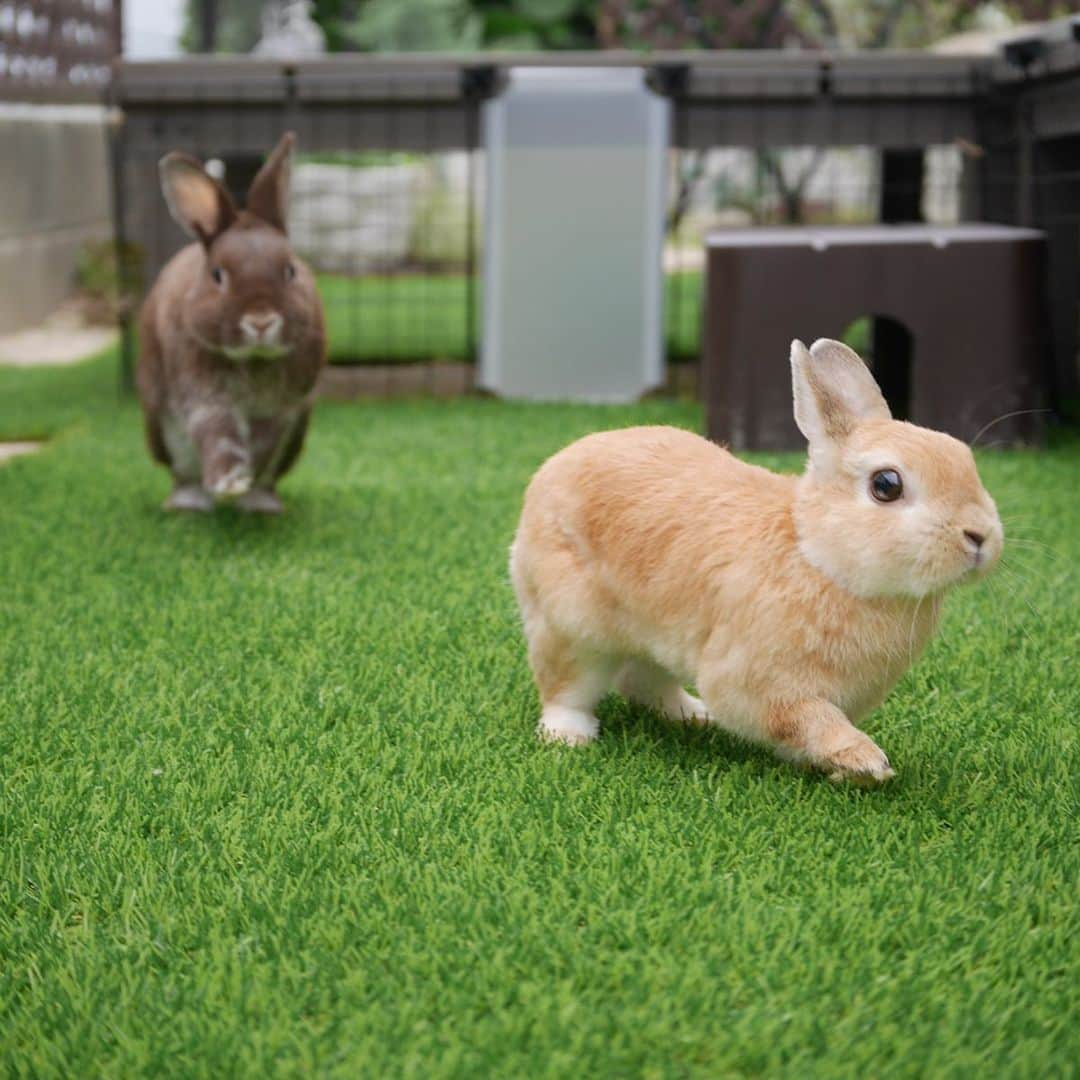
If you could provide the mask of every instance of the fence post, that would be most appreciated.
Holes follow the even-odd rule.
[[[125,190],[126,150],[126,132],[125,115],[120,109],[115,91],[115,74],[107,98],[110,111],[106,126],[106,134],[109,144],[109,157],[112,174],[111,193],[113,224],[113,247],[116,266],[116,289],[117,321],[120,334],[120,356],[119,387],[121,394],[129,394],[134,388],[134,349],[132,312],[129,307],[137,292],[136,283],[129,280]]]
[[[463,67],[461,74],[461,90],[467,106],[465,115],[467,160],[466,247],[466,352],[474,371],[478,361],[477,319],[478,315],[476,249],[476,202],[477,194],[475,154],[479,146],[479,114],[484,102],[498,91],[498,71],[493,65]]]
[[[218,19],[217,0],[199,0],[199,48],[202,53],[209,54],[214,52],[216,47],[216,32]]]
[[[688,114],[686,99],[690,76],[689,64],[682,63],[662,63],[654,66],[647,75],[647,83],[655,92],[671,101],[672,117],[672,147],[675,151],[677,185],[684,182],[684,155],[689,150]],[[672,271],[670,289],[666,270],[662,272],[663,282],[663,307],[665,358],[668,364],[680,357],[685,308],[685,291],[684,272],[677,264]],[[676,253],[680,251],[679,238],[682,221],[677,213],[678,207],[673,205],[669,210],[666,233],[674,240]],[[692,177],[685,182],[692,185],[698,177]],[[687,201],[692,198],[692,190],[685,193]],[[675,196],[677,201],[681,193],[677,190]],[[672,372],[669,366],[669,381]]]

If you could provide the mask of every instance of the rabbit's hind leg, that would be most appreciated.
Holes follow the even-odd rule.
[[[310,418],[310,407],[300,411],[292,422],[288,424],[281,442],[275,451],[271,478],[269,486],[271,487],[294,466],[303,449]]]
[[[658,710],[669,720],[675,722],[703,725],[711,723],[713,719],[703,701],[687,692],[678,680],[667,670],[651,661],[638,658],[624,663],[616,680],[616,690],[630,700]]]
[[[579,643],[572,641],[555,630],[541,616],[530,619],[527,629],[530,662],[541,700],[542,711],[539,724],[539,733],[542,739],[574,745],[582,745],[593,741],[599,733],[599,722],[594,713],[596,705],[609,689],[619,661],[615,658],[600,654]]]
[[[212,511],[214,507],[214,501],[212,496],[196,483],[185,483],[177,481],[175,486],[163,505],[164,510],[182,512],[197,512],[204,513]]]
[[[283,512],[284,506],[276,491],[277,482],[294,464],[302,449],[310,412],[305,410],[294,416],[266,420],[260,419],[251,421],[251,431],[255,469],[255,478],[252,488],[237,500],[237,508],[248,513],[275,515]]]
[[[274,515],[283,513],[284,507],[280,498],[275,491],[260,487],[254,487],[236,499],[236,508],[247,513]]]

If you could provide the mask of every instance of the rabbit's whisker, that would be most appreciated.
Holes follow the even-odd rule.
[[[1009,610],[1009,606],[1007,600],[1002,592],[1002,604],[1001,609],[1004,613],[1010,633],[1014,627],[1018,629],[1032,647],[1036,648],[1037,644],[1032,634],[1030,633],[1023,620],[1015,618]],[[1038,612],[1034,609],[1026,597],[1022,597],[1029,608],[1038,617]],[[999,582],[999,586],[1004,589]]]
[[[1020,566],[1003,558],[1000,564],[1005,571],[1012,574],[1020,580],[1026,585],[1030,586],[1031,583],[1026,573],[1022,572],[1035,573],[1036,571],[1027,566]]]
[[[1029,529],[1038,528],[1034,520],[1035,515],[1028,515],[1024,517],[1018,517],[1006,516],[1000,518],[1003,526],[1010,529],[1017,528]]]
[[[1005,626],[1006,635],[1011,634],[1013,625],[1012,613],[1008,606],[1003,601],[1003,595],[999,592],[1000,584],[992,578],[988,578],[987,583],[995,610],[1003,622]]]
[[[1007,545],[1011,548],[1017,546],[1033,549],[1031,553],[1044,554],[1049,556],[1056,560],[1060,560],[1062,556],[1060,552],[1052,546],[1044,542],[1032,538],[1016,537],[1010,537]]]
[[[969,443],[970,447],[974,448],[980,437],[997,424],[1003,421],[1017,416],[1038,414],[1052,412],[1047,408],[1040,409],[1027,409],[1008,412],[997,417],[985,425],[979,431]]]
[[[1042,613],[1024,592],[1022,588],[1018,588],[1017,591],[1021,599],[1035,618],[1041,622],[1045,621]],[[1027,578],[1013,567],[1008,565],[1003,562],[1001,566],[1003,570],[1022,586],[1030,589],[1030,583]]]
[[[913,611],[912,617],[909,629],[908,656],[908,665],[911,666],[914,662],[915,629],[921,607],[926,597],[920,597]]]

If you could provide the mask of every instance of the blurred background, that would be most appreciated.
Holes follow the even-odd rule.
[[[119,320],[125,380],[132,363],[131,314],[154,274],[185,239],[166,214],[154,173],[160,154],[177,146],[204,158],[240,194],[282,129],[296,127],[301,147],[293,178],[292,240],[317,271],[330,322],[329,394],[460,393],[494,381],[476,372],[497,324],[514,317],[485,283],[485,269],[508,226],[497,218],[491,183],[512,183],[489,159],[491,112],[519,68],[638,70],[646,90],[665,101],[659,242],[641,248],[642,276],[620,302],[586,285],[599,317],[612,324],[633,318],[643,290],[659,290],[659,324],[634,333],[656,336],[660,361],[646,361],[638,389],[700,394],[708,237],[718,231],[776,226],[997,223],[1041,230],[1048,272],[1037,302],[1046,334],[1034,349],[1039,394],[1061,415],[1076,396],[1080,210],[1080,45],[1075,3],[1058,0],[801,0],[28,0],[0,0],[0,117],[6,144],[0,205],[0,359],[34,361],[98,349]],[[890,325],[866,310],[835,330],[871,355],[889,344]],[[606,241],[586,228],[566,250],[559,278],[603,274],[588,252]],[[652,222],[653,204],[626,204],[626,220]],[[531,269],[523,256],[500,269],[500,281]],[[591,216],[568,190],[567,215]],[[537,266],[535,303],[546,303]],[[575,396],[554,383],[546,396]],[[511,217],[529,212],[518,200]]]

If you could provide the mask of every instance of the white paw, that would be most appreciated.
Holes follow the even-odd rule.
[[[274,492],[258,488],[254,488],[239,496],[236,505],[238,509],[249,513],[273,515],[282,513],[284,508],[280,498]]]
[[[584,745],[595,740],[599,731],[599,721],[592,715],[584,712],[559,706],[549,705],[543,710],[538,731],[542,740],[574,746]]]
[[[850,782],[858,785],[871,786],[884,783],[895,775],[885,754],[869,737],[857,731],[858,738],[839,749],[830,753],[822,764],[829,774],[829,779],[835,782]]]
[[[222,498],[234,498],[246,494],[251,488],[253,478],[249,467],[245,464],[238,464],[220,477],[209,486],[209,490],[214,496]]]
[[[213,509],[213,499],[203,488],[193,485],[177,486],[165,501],[163,505],[164,509],[169,511],[190,512],[207,512]]]

